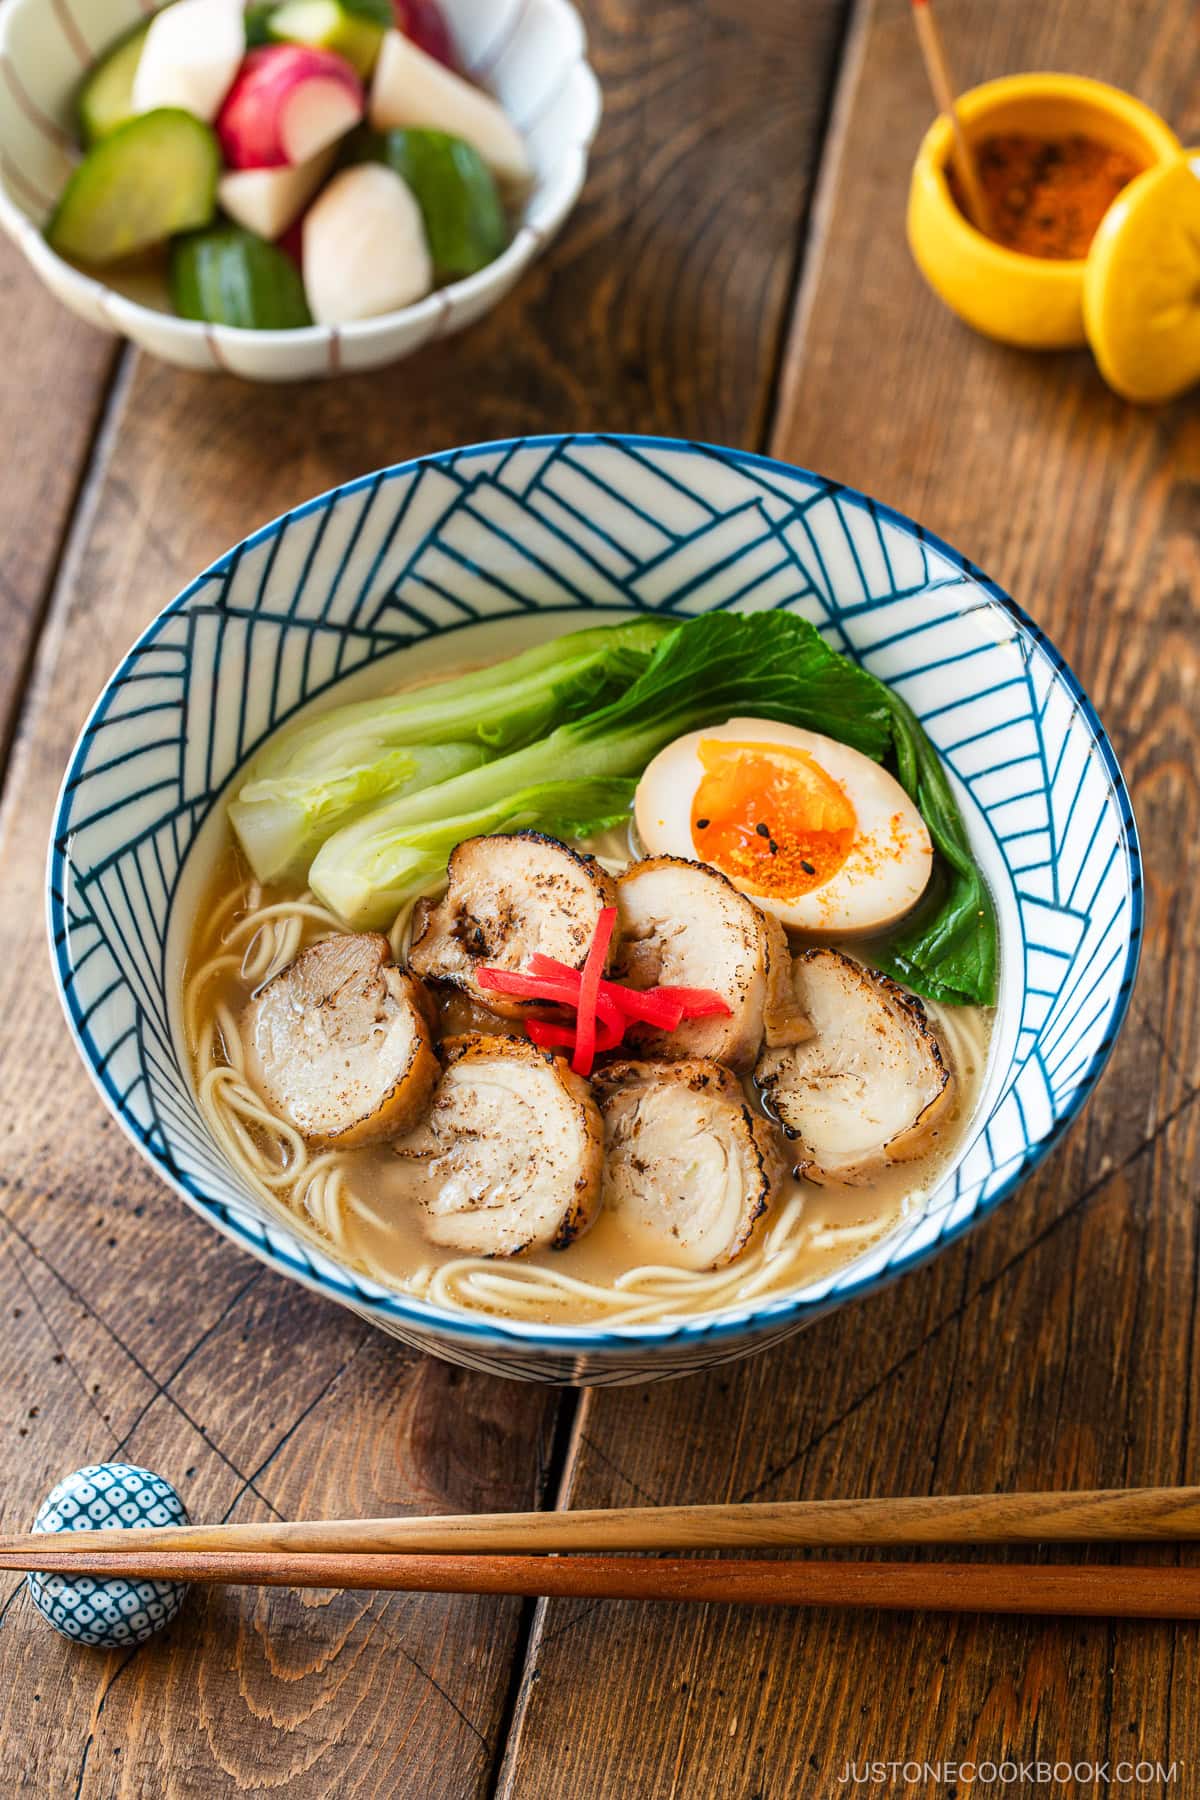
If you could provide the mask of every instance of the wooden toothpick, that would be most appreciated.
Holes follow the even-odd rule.
[[[957,106],[955,86],[952,79],[944,44],[930,0],[912,0],[913,19],[931,87],[939,110],[948,117],[953,135],[953,158],[969,220],[983,235],[994,236],[991,217],[974,154],[963,129]]]

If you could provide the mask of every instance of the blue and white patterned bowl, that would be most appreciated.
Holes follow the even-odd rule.
[[[581,436],[530,439],[453,451],[386,470],[311,501],[239,544],[162,611],[110,680],[80,738],[60,797],[49,862],[49,922],[60,992],[77,1045],[112,1112],[169,1184],[218,1229],[266,1262],[417,1347],[481,1369],[544,1382],[617,1383],[674,1375],[761,1350],[832,1308],[884,1285],[992,1212],[1041,1161],[1083,1104],[1110,1051],[1134,982],[1143,906],[1140,861],[1130,802],[1109,742],[1079,684],[1036,626],[972,565],[902,516],[822,477],[748,454],[662,439]],[[397,681],[451,657],[483,662],[519,628],[525,640],[638,609],[675,614],[793,608],[905,695],[955,775],[973,841],[997,899],[1002,935],[1002,994],[985,1092],[963,1153],[924,1209],[834,1277],[712,1317],[660,1325],[555,1328],[456,1314],[391,1291],[348,1270],[261,1206],[224,1162],[194,1101],[180,1035],[178,970],[227,782],[270,732],[309,699],[354,696],[398,652]]]

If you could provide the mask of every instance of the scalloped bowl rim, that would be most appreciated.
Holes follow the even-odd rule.
[[[1140,956],[1144,919],[1144,880],[1137,826],[1128,789],[1107,733],[1081,684],[1057,648],[1025,610],[960,552],[898,510],[842,482],[834,482],[797,463],[704,442],[645,434],[583,432],[538,434],[482,442],[404,460],[327,490],[265,524],[222,554],[155,615],[108,678],[76,741],[55,803],[47,869],[47,922],[55,984],[71,1035],[103,1102],[133,1145],[167,1185],[221,1234],[268,1266],[367,1318],[413,1326],[431,1346],[441,1336],[462,1346],[579,1355],[597,1350],[737,1339],[753,1350],[753,1338],[767,1327],[799,1326],[884,1287],[923,1266],[995,1212],[1045,1160],[1078,1116],[1106,1066],[1128,1010]],[[1129,881],[1130,923],[1108,1029],[1067,1102],[992,1194],[982,1195],[967,1218],[945,1226],[932,1242],[882,1268],[836,1284],[815,1299],[793,1291],[690,1318],[626,1325],[549,1325],[444,1308],[359,1277],[342,1281],[328,1251],[322,1272],[290,1256],[275,1240],[249,1237],[221,1203],[168,1163],[134,1130],[104,1069],[65,978],[71,967],[61,903],[64,856],[58,846],[67,818],[71,789],[93,735],[131,662],[155,639],[161,625],[244,552],[267,541],[288,525],[384,479],[477,456],[567,444],[605,444],[693,452],[757,469],[811,479],[867,508],[958,566],[1046,655],[1105,767],[1121,816],[1120,840]],[[979,1112],[972,1131],[955,1153],[947,1179],[989,1123]],[[285,1219],[277,1219],[274,1230],[294,1235]]]

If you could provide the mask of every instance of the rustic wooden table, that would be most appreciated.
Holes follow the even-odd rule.
[[[0,1519],[20,1525],[65,1468],[120,1455],[167,1472],[198,1518],[913,1492],[1196,1479],[1200,974],[1200,421],[1195,402],[1139,413],[1107,394],[1086,355],[1031,357],[988,344],[959,327],[924,290],[903,244],[906,173],[930,107],[903,0],[590,0],[588,22],[608,109],[585,199],[562,239],[502,309],[465,337],[387,373],[288,391],[192,377],[119,348],[67,317],[5,251],[0,709],[0,871]],[[1143,971],[1129,1022],[1101,1091],[1042,1176],[937,1263],[759,1360],[663,1387],[561,1395],[483,1378],[419,1357],[242,1257],[164,1191],[106,1118],[67,1039],[52,992],[42,924],[42,865],[52,800],[73,737],[107,670],[160,605],[226,545],[301,497],[422,450],[526,430],[641,428],[765,448],[861,486],[930,524],[1015,592],[1061,645],[1099,704],[1130,777],[1147,850],[1149,915]],[[1194,1629],[349,1595],[196,1594],[173,1630],[135,1653],[78,1652],[39,1626],[11,1577],[0,1617],[0,1794],[139,1797],[286,1792],[291,1797],[827,1800],[849,1760],[1175,1761],[1175,1784],[1132,1782],[1121,1793],[1200,1793],[1200,1641]],[[960,79],[1040,66],[1076,68],[1132,88],[1200,140],[1200,62],[1191,0],[954,0]],[[1075,1777],[1036,1791],[1097,1792]]]

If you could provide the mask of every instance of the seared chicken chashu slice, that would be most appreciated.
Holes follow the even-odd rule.
[[[431,986],[429,990],[433,1002],[435,1034],[439,1041],[471,1034],[504,1035],[525,1038],[524,1024],[518,1019],[498,1015],[455,987],[447,986]]]
[[[448,891],[438,903],[420,902],[416,911],[409,960],[415,972],[429,981],[453,985],[498,1015],[522,1018],[530,1004],[478,987],[475,971],[484,964],[515,972],[522,970],[532,954],[541,953],[581,970],[603,908],[615,904],[616,884],[595,859],[539,832],[527,831],[514,834],[476,837],[457,844],[448,862]]]
[[[313,945],[264,985],[243,1011],[241,1028],[250,1079],[270,1106],[289,1121],[314,1145],[348,1147],[378,1142],[410,1127],[426,1108],[440,1071],[430,1037],[428,998],[417,981],[394,965],[386,937],[373,933],[331,936]]]
[[[443,1044],[446,1066],[426,1119],[392,1149],[411,1166],[415,1195],[425,1211],[425,1232],[434,1243],[471,1255],[510,1257],[538,1247],[563,1248],[590,1226],[599,1205],[603,1159],[603,1134],[599,1113],[586,1083],[573,1074],[565,1060],[521,1039],[473,1034]]]
[[[619,1061],[601,1070],[594,1079],[605,1127],[604,1203],[632,1229],[643,1231],[669,1245],[673,1261],[693,1270],[713,1269],[730,1263],[742,1252],[775,1195],[785,1166],[773,1126],[748,1106],[736,1076],[716,1062],[697,1058],[673,1062]]]
[[[754,1076],[799,1153],[799,1171],[817,1182],[858,1183],[888,1163],[917,1157],[932,1148],[951,1110],[954,1083],[920,1004],[889,979],[830,948],[813,948],[795,957],[793,969],[797,998],[812,1023],[815,1035],[799,1045],[764,1051]]]
[[[661,855],[632,865],[617,882],[621,940],[617,976],[637,990],[662,984],[715,990],[731,1007],[731,1015],[687,1020],[674,1032],[638,1032],[638,1046],[654,1057],[708,1057],[741,1071],[751,1068],[764,1042],[773,1045],[791,1043],[807,1035],[809,1027],[790,985],[790,955],[782,926],[774,916],[764,913],[717,869],[684,859]]]

